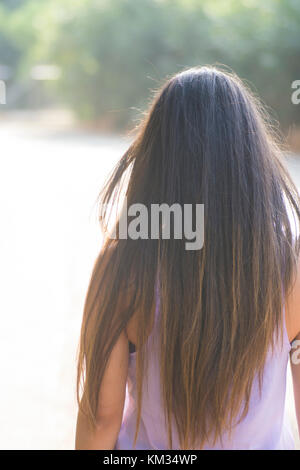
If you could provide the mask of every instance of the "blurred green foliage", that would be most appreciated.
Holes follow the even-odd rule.
[[[208,64],[226,64],[250,84],[254,91],[260,95],[265,103],[275,111],[275,116],[285,128],[292,123],[300,123],[300,108],[291,103],[291,83],[300,77],[300,0],[159,0],[2,0],[0,8],[0,63],[10,65],[18,79],[25,79],[33,65],[47,63],[57,64],[61,69],[61,77],[51,85],[53,91],[60,100],[71,106],[82,119],[91,120],[104,119],[118,127],[130,125],[146,107],[151,95],[149,90],[157,88],[166,77],[188,66]]]

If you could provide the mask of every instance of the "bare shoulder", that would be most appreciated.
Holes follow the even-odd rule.
[[[135,345],[137,345],[138,332],[139,328],[139,323],[141,320],[142,316],[140,310],[142,309],[138,308],[133,312],[133,313],[126,327],[126,331],[127,337],[130,342]],[[151,305],[150,319],[151,317],[149,330],[146,332],[148,336],[151,332],[152,328],[154,324],[155,310],[155,304],[154,301],[152,307]]]
[[[133,313],[126,327],[126,331],[127,337],[130,342],[135,345],[137,344],[138,333],[138,329],[141,315],[139,309],[138,309],[133,312]],[[155,304],[153,304],[151,310],[151,318],[149,332],[148,330],[147,335],[149,335],[152,329],[154,321],[155,309]]]
[[[291,343],[296,338],[300,331],[300,258],[299,258],[297,267],[297,271],[295,277],[293,281],[292,287],[285,300],[286,323],[288,336]]]
[[[134,275],[128,273],[124,287],[118,291],[118,310],[126,309],[133,304],[132,300],[135,295],[136,283]],[[128,322],[124,332],[130,342],[135,345],[137,344],[137,339],[139,323],[142,316],[140,307],[135,307]],[[111,244],[100,253],[99,260],[101,263],[101,273],[104,277],[104,283],[109,282],[106,278],[107,268],[108,264],[115,262],[115,256],[117,256],[117,244]],[[149,335],[153,325],[155,308],[155,304],[153,303],[150,316],[151,318],[150,324]]]
[[[130,342],[135,345],[137,344],[138,318],[138,313],[136,310],[132,316],[130,320],[127,325],[126,330],[127,337]]]

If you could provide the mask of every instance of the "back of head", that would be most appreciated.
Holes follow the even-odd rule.
[[[103,368],[96,370],[93,364],[105,363],[116,339],[135,311],[138,317],[137,374],[140,407],[146,358],[143,350],[153,311],[155,281],[159,278],[160,312],[160,347],[162,392],[170,443],[172,439],[171,420],[174,415],[182,448],[204,445],[207,439],[217,439],[226,430],[230,430],[242,407],[242,417],[247,413],[252,384],[256,373],[261,379],[267,353],[282,325],[283,294],[290,286],[299,249],[298,242],[294,240],[287,205],[291,208],[298,223],[300,218],[298,194],[284,167],[281,152],[262,106],[236,76],[212,67],[196,67],[182,72],[170,78],[158,92],[131,145],[120,161],[102,193],[102,202],[106,204],[115,201],[124,183],[124,176],[128,175],[126,188],[127,204],[141,203],[148,208],[153,204],[204,205],[204,244],[200,250],[186,250],[185,238],[108,240],[95,266],[86,302],[82,334],[79,373],[86,367],[85,389],[91,416],[95,410],[97,399],[96,391],[101,382]],[[120,311],[117,307],[116,292],[130,292],[129,303]],[[89,324],[94,332],[87,345],[84,337]]]

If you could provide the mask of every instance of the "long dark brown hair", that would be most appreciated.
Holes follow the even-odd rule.
[[[137,377],[138,405],[136,438],[140,424],[143,379],[146,373],[146,355],[144,345],[152,325],[156,281],[158,285],[160,301],[159,321],[160,367],[163,400],[169,444],[172,448],[172,421],[175,417],[181,449],[203,447],[208,440],[215,442],[226,431],[233,431],[235,422],[247,414],[253,379],[258,375],[260,385],[268,351],[282,335],[284,296],[291,286],[299,251],[298,238],[293,235],[290,211],[297,227],[300,219],[299,196],[284,166],[283,153],[275,136],[273,127],[260,102],[234,74],[214,67],[195,67],[174,75],[157,91],[149,110],[139,125],[133,142],[120,160],[101,193],[101,218],[106,221],[112,213],[110,208],[126,193],[128,206],[138,202],[148,207],[152,204],[204,204],[204,246],[199,251],[186,251],[184,239],[112,239],[108,236],[95,264],[86,298],[81,333],[77,385],[79,405],[94,423],[102,377],[112,348],[134,313],[137,317]],[[118,231],[118,216],[114,223]]]

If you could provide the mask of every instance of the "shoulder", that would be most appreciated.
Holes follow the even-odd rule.
[[[291,288],[286,297],[285,302],[285,307],[286,323],[287,331],[290,342],[292,342],[298,335],[300,331],[300,257],[297,265],[297,269],[292,282]]]
[[[99,277],[101,277],[104,288],[105,289],[111,281],[109,274],[111,268],[116,264],[118,257],[118,243],[110,243],[105,245],[104,245],[96,261],[95,265],[98,265]],[[135,294],[135,285],[133,276],[128,275],[124,281],[122,288],[118,289],[117,296],[117,313],[120,313],[120,311],[127,308],[133,304],[132,300]],[[138,320],[139,314],[138,309],[133,309],[132,314],[123,332],[128,341],[129,341],[135,345],[137,341]]]
[[[145,317],[143,314],[143,310],[140,304],[140,296],[137,292],[137,284],[134,272],[126,272],[126,277],[124,277],[122,282],[118,283],[118,289],[116,293],[117,299],[117,304],[116,313],[119,314],[123,311],[130,309],[131,313],[130,317],[126,325],[124,332],[129,342],[136,346],[138,342],[138,335],[145,322]],[[95,277],[102,279],[102,283],[104,290],[113,280],[108,273],[112,270],[115,271],[115,267],[120,261],[119,254],[120,256],[118,243],[110,243],[104,246],[96,262]],[[150,319],[150,326],[145,327],[147,330],[147,337],[151,331],[154,323],[155,311],[155,300],[151,306]],[[96,274],[98,270],[98,275]]]
[[[131,343],[136,347],[139,343],[139,335],[141,331],[146,331],[146,337],[148,337],[152,331],[154,325],[156,304],[155,297],[151,306],[150,304],[150,316],[149,318],[147,313],[146,317],[151,319],[150,322],[146,321],[147,325],[146,327],[145,323],[145,317],[142,306],[138,304],[133,311],[129,321],[126,326],[125,332],[127,336],[129,342]],[[132,284],[125,294],[123,301],[129,305],[130,300],[135,294],[135,288]]]

